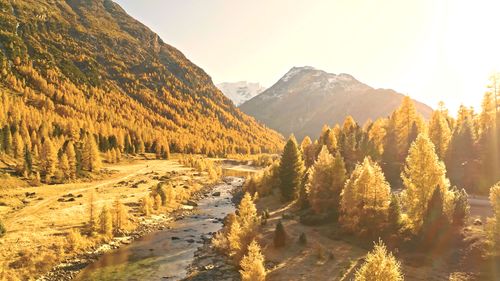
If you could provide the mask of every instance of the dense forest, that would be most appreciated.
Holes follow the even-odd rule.
[[[360,126],[348,116],[343,124],[330,127],[325,125],[321,134],[314,142],[307,136],[299,145],[292,134],[284,148],[281,158],[259,173],[249,178],[245,184],[245,191],[253,195],[253,199],[279,194],[282,202],[296,204],[301,224],[314,226],[329,223],[336,239],[346,239],[360,246],[381,239],[375,246],[373,252],[367,255],[365,264],[357,270],[355,280],[403,280],[401,266],[387,250],[386,243],[393,249],[397,248],[404,253],[421,253],[441,258],[445,257],[451,249],[463,246],[464,228],[468,223],[470,208],[468,200],[470,194],[488,195],[495,215],[486,222],[485,233],[488,242],[479,248],[485,251],[476,270],[481,271],[484,264],[489,264],[488,257],[497,257],[500,249],[498,219],[498,190],[500,149],[498,139],[500,115],[498,111],[497,88],[492,87],[484,96],[481,111],[476,114],[472,108],[461,106],[454,119],[441,103],[428,122],[417,114],[415,107],[409,97],[405,98],[399,108],[387,118],[379,119]],[[256,230],[247,230],[231,221],[226,231],[220,233],[214,245],[239,260],[246,250],[239,254],[231,253],[231,247],[248,248],[250,256],[251,239],[240,237],[257,237]],[[286,231],[280,221],[276,226],[275,247],[283,247],[286,239]],[[269,213],[253,216],[265,222]],[[247,233],[235,236],[231,231]],[[254,268],[254,276],[260,276],[259,271]],[[299,241],[306,240],[305,236],[300,236]],[[239,216],[246,213],[239,210]]]
[[[107,1],[4,1],[0,3],[0,95],[1,99],[0,122],[2,129],[1,150],[13,158],[16,165],[26,166],[19,169],[20,173],[36,171],[44,178],[57,163],[54,153],[60,158],[67,153],[71,165],[84,151],[85,141],[89,146],[97,145],[99,151],[112,154],[153,152],[164,158],[169,152],[200,153],[212,156],[233,153],[255,153],[276,151],[282,139],[278,134],[258,124],[254,119],[243,114],[214,86],[209,76],[183,56],[179,51],[161,41],[156,34],[127,15],[117,4]],[[47,154],[49,163],[41,164],[39,157]]]

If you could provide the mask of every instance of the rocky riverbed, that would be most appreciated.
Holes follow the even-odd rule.
[[[216,252],[216,250],[212,247],[209,239],[207,239],[203,246],[199,247],[195,254],[195,259],[188,269],[188,276],[183,281],[213,281],[211,280],[225,281],[240,280],[240,275],[236,267],[228,261],[226,257]]]
[[[233,177],[225,177],[224,183],[211,187],[207,187],[193,197],[191,201],[185,207],[169,215],[160,215],[143,218],[138,228],[132,233],[123,237],[116,237],[112,241],[80,254],[60,264],[38,280],[122,280],[130,278],[134,280],[179,280],[185,277],[198,262],[206,263],[208,258],[214,258],[213,268],[209,263],[206,268],[220,272],[228,278],[224,280],[238,280],[229,278],[239,278],[236,269],[230,269],[228,265],[223,265],[223,259],[218,257],[209,246],[208,242],[212,235],[222,227],[223,218],[229,213],[234,211],[234,205],[232,201],[233,191],[240,189],[243,182],[243,178]],[[210,278],[197,280],[214,280]],[[228,275],[231,270],[234,275]]]

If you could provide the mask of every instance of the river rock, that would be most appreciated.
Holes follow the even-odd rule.
[[[190,200],[189,200],[188,200],[185,205],[196,207],[199,205],[194,201]]]
[[[216,192],[212,193],[212,196],[219,197],[221,194],[221,192]]]

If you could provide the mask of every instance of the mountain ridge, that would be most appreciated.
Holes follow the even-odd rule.
[[[380,117],[387,117],[400,103],[405,96],[391,89],[376,89],[357,80],[354,76],[344,73],[334,74],[308,66],[303,67],[293,67],[272,86],[260,94],[244,103],[240,107],[242,111],[254,117],[271,128],[281,132],[284,136],[294,133],[299,140],[307,135],[312,136],[318,135],[323,125],[341,124],[346,116],[350,115],[361,124],[370,119],[374,120]],[[418,110],[425,118],[429,118],[432,111],[430,107],[418,101],[414,101]]]
[[[109,0],[43,0],[39,1],[22,0],[0,3],[0,61],[3,92],[14,98],[20,98],[15,93],[22,93],[24,109],[42,117],[43,103],[50,103],[48,119],[51,131],[57,123],[62,127],[74,126],[96,135],[100,134],[107,137],[121,135],[128,136],[134,144],[143,141],[150,146],[157,139],[166,139],[173,151],[192,153],[208,153],[215,154],[256,152],[277,150],[282,140],[280,135],[263,126],[239,110],[214,85],[211,77],[173,46],[167,44],[155,33],[146,26],[131,17],[117,4]],[[29,131],[36,130],[41,126],[40,120],[31,120]],[[93,128],[96,123],[103,123],[107,129]]]

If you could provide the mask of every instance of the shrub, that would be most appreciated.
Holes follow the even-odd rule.
[[[274,246],[277,248],[284,247],[286,244],[287,235],[283,225],[281,221],[280,220],[276,226],[276,228],[274,234],[274,240],[273,238]]]
[[[303,231],[299,237],[298,243],[302,245],[306,245],[307,243],[307,237],[305,233]]]
[[[463,188],[459,190],[458,188],[454,187],[453,190],[455,196],[454,197],[454,204],[452,222],[454,226],[459,227],[464,226],[469,215],[470,207],[468,201],[468,196],[466,192]]]
[[[3,237],[7,231],[2,221],[0,219],[0,237]]]
[[[66,247],[68,251],[77,251],[81,249],[85,249],[87,246],[88,242],[85,237],[83,237],[79,231],[74,229],[71,229],[68,233],[66,237],[67,241],[67,245]]]

